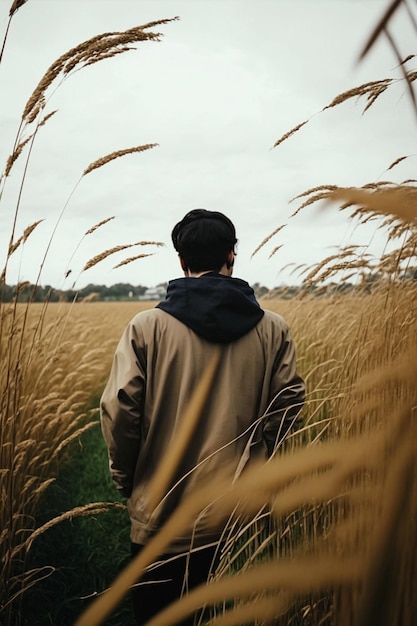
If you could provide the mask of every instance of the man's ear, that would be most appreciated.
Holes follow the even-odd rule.
[[[179,257],[180,263],[182,270],[186,273],[188,272],[188,268],[187,265],[184,260],[180,255]]]
[[[231,250],[228,255],[226,266],[227,266],[227,269],[231,269],[233,267],[234,263],[235,255],[233,250]]]

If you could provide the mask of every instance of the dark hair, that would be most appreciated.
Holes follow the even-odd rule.
[[[174,247],[184,261],[188,269],[193,272],[197,272],[210,270],[218,272],[227,261],[228,255],[237,242],[235,228],[230,219],[220,212],[201,209],[194,209],[185,215],[183,219],[175,225],[171,234]]]

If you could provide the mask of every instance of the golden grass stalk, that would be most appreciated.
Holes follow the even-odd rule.
[[[398,65],[402,72],[403,78],[405,79],[408,90],[415,113],[417,114],[417,103],[413,88],[412,83],[416,76],[415,72],[408,72],[405,67],[406,62],[403,58],[393,36],[390,31],[386,26],[387,22],[393,17],[395,11],[399,5],[398,1],[394,0],[383,17],[370,39],[361,56],[367,53],[367,52],[376,40],[376,39],[381,32],[385,35],[391,47],[398,62]],[[409,9],[407,8],[409,17],[415,25],[415,20]],[[403,4],[407,7],[406,3]]]
[[[281,589],[302,593],[308,590],[321,588],[331,584],[338,586],[352,583],[361,573],[360,564],[356,558],[345,558],[337,567],[333,558],[326,559],[322,557],[319,562],[316,558],[306,557],[296,562],[290,559],[279,562],[262,564],[242,574],[237,574],[224,579],[201,586],[191,592],[187,596],[168,607],[147,623],[147,626],[167,626],[174,624],[206,604],[210,604],[236,597],[248,597],[266,592],[273,592]],[[226,623],[233,624],[241,624],[242,616],[240,611]],[[285,599],[284,606],[275,607],[274,616],[287,605],[289,600]],[[251,611],[255,612],[256,603]]]
[[[12,554],[12,558],[18,554],[23,549],[29,550],[34,540],[49,529],[63,521],[74,519],[76,517],[80,517],[99,514],[100,513],[108,511],[113,508],[125,509],[126,507],[122,503],[114,502],[94,502],[82,506],[76,507],[57,516],[41,526],[31,533],[24,543],[23,545],[19,545]]]
[[[80,428],[71,433],[69,436],[62,440],[54,451],[54,455],[58,457],[64,448],[66,447],[74,441],[80,438],[82,434],[83,434],[92,428],[99,425],[99,421],[91,421]],[[68,412],[67,415],[70,416],[71,412]]]
[[[57,112],[57,110],[53,110],[47,114],[39,121],[38,128],[44,126],[49,119],[54,116]]]
[[[304,207],[328,197],[329,193],[338,188],[334,185],[319,185],[295,196],[291,201],[309,196],[293,213],[290,217],[295,217]]]
[[[261,249],[265,246],[268,241],[285,227],[285,224],[278,227],[269,235],[265,238],[263,240],[252,253],[251,256],[252,257]]]
[[[406,159],[410,157],[406,156],[403,156],[396,159],[391,163],[387,169],[388,170],[392,169],[397,165]]]
[[[91,234],[97,230],[99,228],[105,224],[115,219],[115,216],[113,216],[102,220],[93,226],[85,232],[85,235],[87,235]]]
[[[32,122],[43,107],[46,91],[61,74],[64,78],[73,70],[86,64],[98,57],[111,56],[116,53],[120,48],[131,49],[129,45],[148,40],[153,41],[159,41],[161,37],[160,33],[145,32],[149,25],[144,25],[140,27],[134,27],[122,32],[111,32],[92,37],[66,52],[53,63],[44,75],[31,95],[23,111],[22,120]],[[148,23],[156,26],[166,24],[179,18],[175,17]]]
[[[136,243],[131,244],[119,245],[109,249],[95,256],[87,262],[84,266],[82,271],[86,271],[97,264],[103,260],[116,253],[138,245],[153,245],[162,246],[164,243],[158,242],[141,241]]]
[[[31,135],[19,143],[16,148],[13,152],[8,158],[6,164],[4,175],[5,177],[9,176],[11,170],[14,164],[27,144],[33,137],[33,135]]]
[[[20,246],[26,242],[28,238],[35,229],[40,223],[45,220],[38,220],[29,226],[25,229],[23,235],[14,243],[10,243],[8,251],[8,257],[10,257]]]
[[[67,345],[60,339],[61,322],[65,322],[65,314],[57,316],[58,307],[53,314],[42,305],[0,304],[0,349],[3,366],[0,371],[0,466],[6,470],[0,473],[0,527],[8,532],[0,536],[1,572],[2,577],[0,620],[7,625],[9,612],[24,592],[26,576],[22,569],[25,557],[25,540],[34,533],[34,516],[44,491],[53,480],[67,444],[75,440],[88,425],[83,424],[83,408],[101,379],[103,368],[102,359],[107,364],[105,351],[85,352],[87,359],[80,359],[80,347],[85,351],[92,333],[83,331],[84,324],[79,325]],[[103,336],[103,347],[108,340]],[[72,333],[66,332],[66,340]]]
[[[352,98],[356,97],[367,96],[368,100],[368,104],[365,108],[366,111],[377,97],[382,93],[393,83],[393,79],[380,79],[382,80],[370,81],[359,86],[349,89],[342,93],[337,95],[329,104],[324,107],[323,111],[332,108],[341,104]]]
[[[363,59],[373,46],[379,37],[383,34],[385,34],[387,26],[397,10],[402,4],[402,0],[392,0],[386,9],[382,17],[373,30],[366,43],[360,55],[360,59]]]
[[[305,121],[301,123],[300,123],[287,132],[277,140],[276,141],[273,146],[275,148],[297,132],[304,126],[308,123],[308,120]]]
[[[369,566],[366,578],[366,588],[362,604],[359,613],[358,626],[366,626],[371,623],[377,623],[381,626],[388,626],[393,623],[397,623],[392,613],[395,607],[392,590],[398,592],[398,581],[397,570],[401,565],[404,549],[402,536],[407,526],[404,522],[413,512],[412,502],[409,495],[413,493],[413,481],[415,477],[415,445],[410,438],[416,436],[415,423],[409,436],[401,438],[398,442],[398,446],[387,478],[383,504],[385,509],[380,522],[375,530],[376,534],[374,552],[369,562]]]
[[[339,188],[331,192],[328,196],[328,201],[338,201],[342,200],[363,206],[366,210],[398,217],[408,221],[417,219],[417,187],[413,187],[406,185],[399,185],[392,189],[377,189],[373,192],[369,192],[356,188]]]
[[[48,120],[56,113],[56,111],[52,111],[43,118],[38,124],[36,129],[34,133],[30,134],[26,139],[19,142],[14,149],[11,155],[7,158],[4,174],[0,177],[0,181],[5,177],[9,176],[12,168],[15,163],[21,154],[24,148],[29,142],[34,140],[35,135],[39,128],[45,125]]]
[[[14,0],[9,10],[9,17],[11,17],[29,0]]]
[[[116,269],[125,265],[133,262],[139,259],[145,258],[151,256],[155,253],[143,253],[123,260],[114,266],[113,269]]]
[[[99,54],[93,58],[92,58],[84,63],[83,67],[87,67],[94,64],[102,61],[116,56],[123,53],[134,49],[134,47],[128,46],[124,46],[110,52]],[[74,61],[74,66],[76,63]]]
[[[219,610],[217,615],[212,619],[205,623],[219,626],[230,626],[249,623],[272,623],[275,618],[282,613],[287,612],[291,604],[291,595],[282,591],[281,593],[260,596],[246,602],[242,602],[236,607],[221,611]]]
[[[107,155],[100,158],[93,162],[84,170],[83,175],[84,176],[96,169],[101,167],[111,161],[115,159],[129,154],[146,151],[155,147],[159,144],[154,143],[152,144],[146,144],[126,149],[115,151]]]
[[[268,259],[272,258],[272,256],[274,256],[278,250],[282,248],[283,244],[281,244],[277,246],[273,248],[273,249],[270,253],[268,257]]]
[[[87,230],[81,238],[77,245],[75,247],[68,261],[67,266],[64,272],[64,277],[67,278],[73,272],[69,267],[76,253],[79,249],[86,236],[92,234],[99,228],[114,219],[114,216],[107,218],[102,220]]]

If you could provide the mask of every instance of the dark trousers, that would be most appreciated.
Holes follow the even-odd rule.
[[[163,561],[163,563],[144,573],[139,582],[132,590],[133,605],[136,622],[140,625],[144,624],[164,608],[196,586],[206,582],[217,552],[216,546],[211,546],[189,554],[181,555],[166,554],[159,557],[157,561]],[[200,610],[197,613],[189,616],[179,624],[185,626],[192,626],[195,615],[200,615]],[[131,543],[131,554],[133,558],[143,549],[142,545]],[[161,581],[159,582],[147,582],[149,581]]]

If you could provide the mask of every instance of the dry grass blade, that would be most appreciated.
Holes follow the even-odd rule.
[[[151,144],[146,144],[126,149],[119,150],[102,157],[99,159],[93,162],[84,170],[83,175],[84,176],[96,169],[101,167],[111,161],[115,159],[132,153],[141,152],[151,149],[157,146],[157,143],[153,143]]]
[[[310,205],[323,200],[327,199],[332,192],[332,189],[336,189],[335,185],[331,188],[328,186],[321,186],[318,188],[323,190],[315,192],[315,189],[309,190],[303,194],[298,197],[306,196],[308,194],[313,194],[302,202],[297,208],[291,215],[291,217],[295,217],[300,211]]]
[[[277,147],[279,145],[287,139],[298,131],[304,126],[308,123],[309,120],[307,120],[303,122],[294,127],[289,131],[286,133],[274,143],[273,148]]]
[[[365,109],[366,111],[380,94],[384,92],[393,81],[392,79],[383,79],[376,81],[371,81],[345,91],[335,97],[329,104],[324,107],[323,111],[334,107],[341,104],[354,97],[367,96],[368,98],[368,104]]]
[[[287,612],[290,607],[291,598],[291,594],[283,592],[258,597],[254,600],[243,603],[241,601],[237,607],[229,609],[225,612],[219,614],[204,625],[206,626],[238,626],[244,624],[257,624],[259,623],[272,624],[278,616]]]
[[[396,159],[396,160],[391,163],[387,169],[387,170],[391,170],[393,168],[398,164],[404,160],[408,158],[408,156],[403,156]]]
[[[416,55],[414,54],[408,54],[406,58],[401,61],[401,65],[407,64],[406,63],[414,58],[415,58]]]
[[[406,79],[410,82],[414,82],[417,78],[417,71],[409,71],[411,72],[406,72],[406,76],[405,74]]]
[[[115,216],[112,216],[101,221],[93,226],[85,232],[85,236],[86,235],[92,234],[96,230],[105,224],[115,219]]]
[[[368,101],[364,109],[365,113],[375,102],[379,97],[379,96],[385,92],[388,86],[389,85],[383,85],[378,88],[374,89],[371,93],[368,94]]]
[[[135,49],[134,47],[130,46],[125,46],[110,52],[99,54],[84,63],[82,67],[87,67],[107,59],[113,58],[118,55],[126,52]]]
[[[25,243],[28,238],[35,229],[43,220],[38,220],[38,221],[27,227],[24,231],[23,235],[14,243],[10,243],[8,253],[8,257],[10,257],[21,244]]]
[[[379,37],[385,30],[389,22],[395,13],[402,3],[403,0],[393,0],[386,10],[382,17],[375,27],[371,34],[360,55],[358,59],[363,59],[375,43]]]
[[[268,259],[272,258],[278,250],[282,248],[283,246],[283,244],[281,244],[277,246],[273,248],[273,249],[270,253],[268,257]]]
[[[389,31],[385,28],[385,34],[398,61],[403,76],[406,81],[408,90],[415,113],[417,114],[417,104],[416,99],[413,88],[412,82],[414,79],[410,76],[402,62],[402,59],[398,48],[392,36]]]
[[[164,245],[159,242],[142,241],[131,244],[119,245],[102,252],[91,259],[84,266],[82,271],[86,271],[108,257],[116,253],[138,245],[147,245],[151,244],[158,245]]]
[[[14,0],[14,1],[11,6],[9,12],[9,16],[11,17],[29,0]]]
[[[414,14],[411,10],[408,4],[408,3],[405,2],[405,7],[409,20],[413,27],[415,32],[417,33],[417,20]],[[414,56],[416,55],[412,55],[410,56]]]
[[[32,134],[23,141],[18,144],[16,148],[13,152],[8,158],[6,164],[4,176],[9,176],[11,170],[14,164],[22,152],[24,148],[33,137]]]
[[[6,30],[4,35],[3,40],[0,51],[0,64],[1,64],[5,48],[9,31],[12,17],[10,16],[7,23]]]
[[[54,451],[54,455],[57,456],[59,455],[61,451],[73,441],[77,439],[84,433],[96,426],[100,424],[98,421],[93,421],[86,424],[82,427],[75,431],[69,436],[64,440],[60,442],[60,443]]]
[[[363,602],[359,619],[357,623],[358,626],[366,626],[372,623],[377,623],[381,626],[389,626],[393,623],[391,614],[392,608],[392,591],[398,584],[397,574],[401,555],[400,537],[404,530],[403,520],[408,517],[410,506],[410,495],[413,490],[414,459],[415,447],[411,441],[412,437],[405,437],[400,443],[401,447],[397,448],[393,466],[388,476],[384,497],[385,511],[379,526],[376,530],[374,557],[370,560],[371,566],[367,576]]]
[[[317,192],[322,191],[331,191],[337,189],[337,185],[327,185],[323,184],[312,188],[310,188],[301,193],[298,194],[291,199],[291,203],[295,200],[303,198]]]
[[[18,546],[16,550],[20,550],[24,548],[29,551],[31,545],[35,539],[48,530],[63,521],[72,519],[76,517],[93,515],[108,511],[112,508],[126,509],[125,505],[117,502],[93,502],[82,506],[76,507],[54,518],[32,532],[22,546]]]
[[[6,164],[5,170],[3,175],[6,177],[8,177],[14,164],[20,156],[24,148],[29,142],[33,143],[36,134],[39,128],[45,125],[50,118],[57,112],[55,110],[46,115],[38,124],[36,129],[34,133],[30,134],[25,140],[19,142],[15,148],[13,152],[8,158]],[[35,118],[39,112],[44,103],[42,102],[36,108],[36,113]],[[1,175],[0,180],[4,177]],[[34,118],[30,120],[32,122]]]
[[[173,21],[177,21],[181,18],[178,16],[174,16],[176,17],[163,19],[148,22],[144,24],[138,26],[137,28],[141,30],[145,30],[149,28],[153,28],[154,26],[158,26],[167,24]]]
[[[129,50],[131,44],[143,41],[159,41],[161,36],[159,33],[146,32],[142,27],[135,27],[122,32],[110,32],[95,36],[85,41],[63,54],[52,64],[44,75],[31,95],[23,111],[22,119],[28,122],[32,122],[43,107],[46,91],[60,75],[64,77],[77,67],[82,67],[98,57],[103,58],[117,53],[119,49]],[[153,22],[154,25],[165,24],[179,18],[171,18]]]
[[[124,245],[119,245],[112,248],[106,250],[90,259],[84,266],[82,271],[86,271],[111,255],[123,250],[125,250],[134,246],[138,244],[126,244]]]
[[[57,110],[53,110],[44,116],[40,121],[38,125],[38,128],[44,126],[49,119],[54,116],[57,112]]]
[[[414,221],[417,217],[417,188],[406,186],[397,186],[396,188],[390,189],[379,189],[373,192],[369,192],[356,188],[340,188],[330,193],[327,198],[329,202],[344,200],[354,204],[360,205],[373,212],[392,215],[399,218],[409,221]]]
[[[269,240],[286,226],[282,225],[278,227],[269,235],[261,242],[251,255],[252,258]]]
[[[287,559],[280,562],[262,564],[241,574],[237,574],[197,588],[184,598],[174,603],[148,622],[146,626],[169,626],[178,622],[185,617],[206,604],[211,604],[236,597],[246,597],[259,593],[284,589],[289,590],[306,591],[323,588],[330,584],[338,586],[349,584],[360,575],[360,564],[358,558],[344,559],[337,565],[333,558],[319,559],[305,557],[296,561]],[[232,621],[231,624],[238,624],[243,622]]]
[[[140,242],[139,243],[138,245],[146,246],[144,245],[150,245],[158,247],[164,247],[165,244],[163,242],[148,240],[144,240]]]
[[[137,260],[148,257],[154,255],[154,253],[144,253],[125,259],[114,266],[113,269],[116,269],[123,266],[131,263]]]

